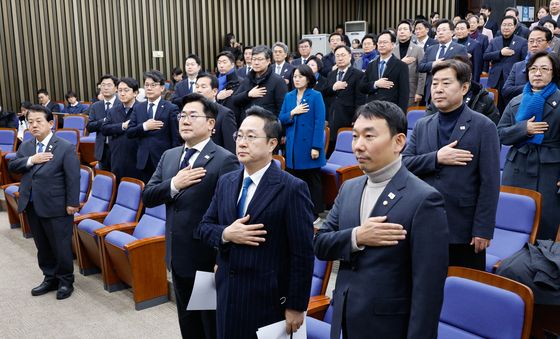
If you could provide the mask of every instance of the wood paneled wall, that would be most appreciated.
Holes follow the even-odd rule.
[[[251,45],[260,44],[270,45],[277,41],[284,41],[290,46],[296,46],[299,37],[304,30],[305,0],[0,0],[0,105],[11,111],[19,111],[19,101],[26,99],[36,103],[36,90],[44,87],[48,89],[53,100],[62,100],[66,91],[73,88],[82,100],[89,100],[94,94],[97,80],[103,73],[111,73],[117,76],[131,76],[141,81],[143,72],[150,69],[158,69],[168,76],[175,65],[183,67],[184,57],[190,53],[196,53],[202,57],[205,70],[215,68],[214,56],[222,49],[224,35],[229,32],[236,34],[238,41]],[[164,58],[152,58],[153,50],[164,51]]]

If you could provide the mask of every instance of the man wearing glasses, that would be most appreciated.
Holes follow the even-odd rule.
[[[134,107],[127,130],[127,136],[130,138],[138,138],[138,147],[136,167],[141,171],[141,178],[145,183],[150,179],[159,161],[162,154],[167,150],[175,146],[179,145],[179,140],[177,121],[177,113],[179,110],[177,106],[163,99],[162,96],[164,90],[165,78],[162,73],[156,70],[152,70],[144,73],[144,82],[145,94],[147,101],[141,103]]]
[[[224,174],[238,168],[238,162],[235,156],[212,141],[211,135],[215,125],[217,111],[216,104],[199,94],[193,93],[184,97],[182,101],[182,110],[177,116],[179,123],[179,133],[185,145],[168,150],[163,154],[155,172],[148,183],[143,193],[143,202],[148,207],[154,207],[165,202],[166,206],[166,259],[167,267],[171,271],[180,327],[183,338],[216,338],[215,311],[186,311],[192,291],[196,270],[213,272],[215,261],[215,253],[213,248],[202,243],[199,237],[194,235],[197,227],[209,205],[219,177]]]
[[[296,332],[302,324],[309,299],[314,259],[312,244],[313,232],[313,219],[312,205],[307,185],[302,181],[283,171],[272,162],[272,154],[278,144],[281,132],[281,124],[272,113],[258,106],[250,108],[235,137],[237,156],[245,168],[227,174],[220,178],[212,201],[199,227],[202,242],[218,250],[216,278],[217,298],[217,338],[239,339],[256,338],[256,332],[261,327],[285,320],[286,333]]]

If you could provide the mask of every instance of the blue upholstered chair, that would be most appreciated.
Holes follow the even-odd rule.
[[[0,150],[2,154],[16,151],[17,131],[16,129],[12,128],[0,128]]]
[[[88,117],[83,114],[68,114],[63,117],[63,128],[66,129],[74,129],[78,130],[79,134],[80,138],[81,137],[88,133],[87,132],[86,128]]]
[[[438,329],[438,339],[484,338],[499,338],[508,339],[529,338],[532,323],[533,309],[533,295],[531,290],[524,285],[509,279],[489,273],[465,268],[450,267],[448,276],[445,283],[444,292],[444,299]]]
[[[307,335],[307,339],[326,339],[330,338],[330,333],[332,318],[333,309],[332,308],[332,301],[327,298],[329,297],[323,297],[323,299],[317,300],[317,302],[310,301],[306,319]],[[341,334],[340,338],[342,338]]]
[[[124,177],[119,184],[115,203],[111,208],[109,212],[99,213],[94,217],[85,219],[79,222],[75,228],[78,259],[78,265],[82,274],[87,275],[98,272],[101,267],[101,260],[99,246],[99,240],[94,231],[107,226],[123,223],[137,221],[142,210],[142,205],[141,194],[145,184],[141,180]]]
[[[500,177],[501,179],[502,175],[505,165],[507,159],[507,155],[511,147],[512,146],[505,145],[501,145],[500,156]]]
[[[134,222],[121,224],[97,230],[96,234],[100,239],[102,255],[102,272],[105,289],[111,292],[124,288],[132,287],[136,311],[166,302],[168,298],[168,287],[165,260],[165,225],[166,215],[165,204],[152,208],[146,208],[145,212],[138,223]]]
[[[411,134],[417,121],[421,118],[425,116],[426,112],[425,113],[425,109],[412,109],[407,112],[407,137],[410,137]]]
[[[17,210],[17,201],[16,194],[19,190],[19,183],[13,183],[7,184],[2,186],[3,191],[7,206],[7,212],[10,225],[10,228],[20,228],[20,221],[19,216]]]
[[[488,78],[489,77],[481,77],[480,80],[480,86],[481,84],[483,88],[487,88]]]
[[[56,132],[56,136],[69,142],[74,145],[75,145],[76,149],[76,152],[78,152],[80,140],[79,136],[79,132],[77,129],[63,128],[62,129],[58,129]]]
[[[96,131],[80,137],[80,143],[79,147],[81,159],[84,163],[90,164],[96,160],[94,154],[95,147]]]
[[[350,128],[343,128],[339,129],[334,150],[327,161],[326,165],[321,168],[321,174],[322,178],[324,201],[327,207],[333,206],[332,205],[340,187],[344,181],[363,174],[363,172],[358,168],[356,158],[352,151],[352,132]]]
[[[331,273],[332,267],[332,261],[324,261],[320,260],[315,257],[311,289],[310,294],[311,297],[316,296],[324,296],[328,285]]]
[[[495,271],[495,266],[504,259],[510,256],[522,248],[527,242],[534,243],[537,235],[541,212],[541,193],[526,189],[508,186],[501,186],[496,217],[496,224],[493,238],[490,245],[486,251],[486,271],[491,272]]]
[[[279,155],[273,155],[273,160],[276,165],[282,170],[285,170],[285,159],[283,156]]]
[[[80,206],[81,208],[84,204],[89,195],[92,185],[94,175],[93,171],[90,166],[81,165],[80,168],[80,197],[79,195]]]

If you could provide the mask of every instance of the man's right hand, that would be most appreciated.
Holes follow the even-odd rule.
[[[536,134],[542,134],[548,130],[548,123],[546,122],[535,122],[535,116],[534,116],[527,120],[527,134],[531,136],[532,136]]]
[[[50,161],[53,157],[53,154],[50,152],[40,152],[42,153],[37,153],[34,155],[30,157],[31,162],[33,165],[40,164]]]
[[[165,124],[161,121],[153,119],[149,119],[144,123],[146,128],[146,130],[150,131],[151,130],[157,130],[161,129],[164,125]]]
[[[189,187],[200,182],[206,173],[206,169],[199,167],[192,169],[190,165],[178,172],[176,176],[172,178],[173,184],[177,190],[181,190],[185,188]]]
[[[394,83],[386,78],[381,78],[376,81],[375,82],[374,84],[376,88],[391,89],[394,85]]]
[[[500,50],[501,55],[506,56],[506,57],[511,56],[515,54],[515,51],[512,49],[508,47],[505,47]]]
[[[392,246],[397,245],[399,240],[404,240],[406,236],[407,231],[403,229],[403,225],[392,223],[386,223],[387,217],[385,216],[381,216],[379,217],[371,217],[366,220],[364,224],[358,227],[356,233],[356,240],[357,246]]]
[[[438,164],[445,165],[460,166],[464,166],[473,159],[473,154],[469,151],[455,148],[458,142],[457,139],[449,144],[443,147],[437,151],[437,160]]]
[[[266,235],[266,231],[263,224],[250,224],[246,225],[245,223],[249,221],[251,215],[247,215],[244,217],[236,220],[230,225],[225,228],[222,235],[223,239],[228,242],[232,242],[238,244],[254,246],[259,246],[260,243],[265,241],[264,235]]]
[[[254,87],[248,92],[248,97],[251,98],[260,98],[265,96],[267,92],[266,87],[259,87],[259,85],[258,85]]]

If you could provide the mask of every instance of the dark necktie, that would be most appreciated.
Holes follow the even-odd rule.
[[[105,101],[105,114],[110,108],[111,103],[107,101],[106,103]]]
[[[193,85],[194,87],[194,81],[189,81],[189,93],[193,93],[193,88],[194,90]]]
[[[154,113],[153,106],[154,108],[154,103],[149,103],[148,114],[148,120],[154,118]]]
[[[380,61],[379,66],[379,71],[378,78],[381,79],[384,73],[385,65],[386,62],[384,61]]]
[[[339,71],[338,74],[337,80],[339,81],[343,81],[342,80],[344,76],[344,71]]]
[[[252,181],[250,177],[246,177],[243,182],[240,200],[239,201],[237,207],[237,215],[238,219],[243,217],[245,213],[244,209],[245,203],[247,197],[248,187],[251,185]]]
[[[187,167],[190,159],[197,151],[197,150],[193,148],[188,148],[190,149],[186,149],[183,160],[180,165],[180,170],[181,170]]]
[[[444,57],[445,53],[445,45],[441,45],[440,51],[439,51],[437,59],[440,59]]]

